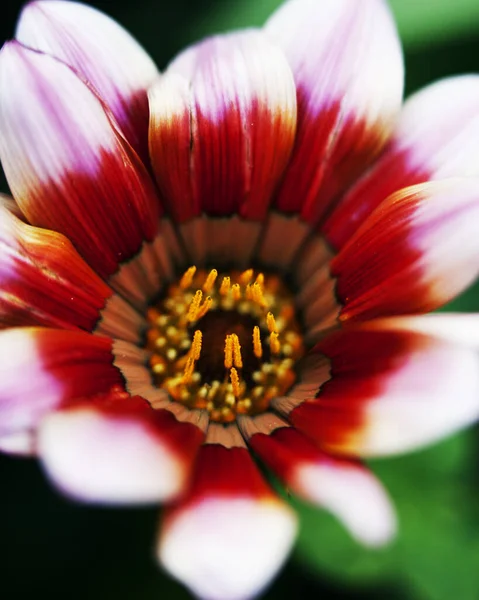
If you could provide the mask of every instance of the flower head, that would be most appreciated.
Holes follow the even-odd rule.
[[[479,270],[479,129],[479,76],[446,79],[416,94],[402,106],[403,62],[396,31],[385,3],[380,0],[288,0],[262,28],[210,38],[187,49],[161,74],[137,43],[111,19],[84,5],[51,0],[30,3],[21,15],[14,41],[6,43],[0,54],[0,156],[13,198],[3,196],[0,211],[0,447],[6,452],[37,455],[53,483],[72,498],[106,504],[167,502],[157,553],[161,563],[200,597],[223,600],[255,596],[279,569],[293,543],[296,525],[293,511],[270,489],[256,462],[274,471],[291,492],[334,513],[358,540],[370,546],[387,542],[395,532],[394,512],[384,488],[360,460],[412,450],[468,425],[479,417],[478,315],[424,315],[449,301],[475,279]]]

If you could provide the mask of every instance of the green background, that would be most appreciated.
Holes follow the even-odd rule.
[[[361,600],[395,599],[400,600],[478,600],[479,594],[479,435],[476,428],[414,455],[376,462],[372,465],[394,497],[400,518],[400,536],[392,546],[376,553],[359,548],[331,516],[295,502],[301,517],[301,530],[297,547],[290,562],[263,597],[272,600],[290,597]],[[33,594],[53,598],[122,600],[187,599],[191,596],[154,566],[153,549],[158,522],[157,509],[130,510],[91,508],[67,502],[48,486],[36,461],[0,457],[0,486],[1,594],[6,600],[30,598]],[[444,75],[479,71],[479,0],[391,0],[405,47],[407,94]],[[213,32],[260,23],[279,4],[278,0],[196,1],[127,0],[92,3],[112,15],[138,38],[162,68],[185,45]],[[2,7],[1,40],[11,37],[21,2],[9,2]],[[471,311],[479,309],[479,289],[478,285],[448,308]]]

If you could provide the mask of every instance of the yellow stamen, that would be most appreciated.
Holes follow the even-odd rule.
[[[230,289],[231,282],[231,278],[229,276],[225,276],[222,281],[219,292],[220,292],[220,295],[226,296],[228,293]]]
[[[258,326],[255,326],[253,330],[253,339],[254,353],[257,358],[261,358],[262,356],[262,347],[260,335],[260,330]]]
[[[194,334],[193,341],[191,347],[191,355],[195,361],[199,359],[200,357],[201,350],[202,344],[202,333],[200,330],[196,330]]]
[[[293,299],[278,276],[265,276],[252,268],[242,272],[223,273],[218,269],[197,269],[192,265],[176,282],[172,282],[165,297],[154,307],[148,310],[149,327],[144,348],[151,353],[149,361],[151,375],[155,385],[168,391],[173,400],[188,408],[208,411],[211,421],[225,424],[232,423],[238,415],[255,415],[267,411],[272,398],[282,396],[295,382],[294,364],[304,351],[299,327],[295,319]],[[222,352],[221,343],[224,347],[223,368],[221,355],[216,357],[216,351]]]
[[[280,350],[280,343],[278,339],[279,334],[276,332],[271,332],[270,337],[270,347],[272,354],[279,354]]]
[[[266,319],[268,330],[271,332],[273,332],[277,330],[277,328],[274,316],[270,311],[267,315]]]
[[[255,283],[258,284],[263,290],[264,280],[264,275],[263,273],[259,273],[256,278]]]
[[[254,272],[253,269],[247,269],[249,270],[245,270],[239,277],[239,280],[242,285],[247,285],[251,280]]]
[[[190,286],[192,282],[197,269],[196,266],[191,266],[183,275],[181,279],[179,284],[181,289],[186,289]]]
[[[233,298],[235,301],[239,301],[241,298],[241,292],[240,285],[236,283],[237,284],[233,284],[232,289],[232,294]]]
[[[217,277],[218,273],[216,269],[212,269],[208,275],[205,282],[203,286],[203,291],[207,293],[211,291],[213,287]]]
[[[225,341],[225,346],[224,350],[225,356],[224,364],[227,369],[231,368],[233,365],[233,340],[231,335],[227,335]]]
[[[233,344],[233,349],[234,365],[239,368],[242,368],[243,366],[241,351],[241,348],[238,336],[236,334],[232,334],[231,336]]]
[[[183,376],[181,380],[181,383],[186,384],[188,384],[191,380],[194,370],[195,361],[193,357],[194,356],[189,356],[186,363]]]
[[[190,322],[197,320],[197,316],[203,295],[201,290],[197,290],[190,304],[187,316],[187,321]]]
[[[234,367],[230,369],[230,375],[232,387],[233,394],[237,399],[240,395],[240,383],[238,374],[236,369]]]
[[[267,304],[266,303],[261,286],[258,282],[255,282],[252,287],[252,292],[253,300],[258,304],[263,307]]]
[[[213,300],[211,296],[208,296],[205,300],[203,304],[199,309],[196,318],[196,320],[198,320],[204,316],[208,312],[211,307],[213,303]]]

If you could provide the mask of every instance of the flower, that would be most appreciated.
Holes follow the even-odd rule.
[[[134,40],[111,19],[84,5],[51,0],[31,3],[23,10],[14,41],[6,43],[0,54],[0,157],[13,197],[2,198],[0,226],[0,359],[0,447],[8,453],[37,454],[54,485],[73,498],[104,504],[168,502],[157,550],[159,561],[198,596],[221,600],[248,598],[258,593],[277,572],[293,544],[296,524],[292,511],[268,486],[256,464],[256,459],[277,474],[291,492],[334,513],[359,541],[373,546],[389,541],[396,529],[394,512],[384,488],[360,460],[412,450],[472,423],[479,415],[478,315],[424,315],[449,301],[476,278],[479,268],[479,118],[479,76],[447,78],[414,95],[402,107],[403,63],[396,31],[385,3],[380,0],[288,0],[263,28],[206,39],[179,55],[162,75]]]

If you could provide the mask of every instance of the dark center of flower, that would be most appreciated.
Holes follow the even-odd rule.
[[[179,281],[170,286],[162,300],[148,312],[149,327],[146,346],[151,353],[150,365],[156,386],[167,389],[172,398],[191,408],[208,409],[211,421],[232,422],[238,414],[256,414],[266,411],[273,397],[283,395],[295,381],[294,365],[303,353],[303,342],[297,322],[291,294],[276,275],[254,274],[252,269],[220,276],[214,268],[209,272],[190,267]]]

